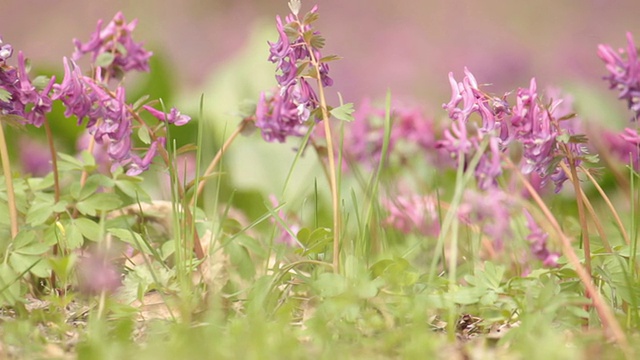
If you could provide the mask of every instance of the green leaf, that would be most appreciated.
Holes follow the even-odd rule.
[[[63,172],[75,170],[80,171],[84,170],[84,166],[82,162],[74,157],[63,153],[58,153],[59,160],[57,161],[59,171],[63,171]]]
[[[569,138],[568,142],[571,143],[588,143],[589,141],[586,135],[582,134],[577,134],[575,135],[571,135]]]
[[[2,123],[7,124],[12,127],[15,128],[22,130],[26,130],[25,124],[27,120],[20,116],[12,114],[0,114],[0,119]]]
[[[297,235],[296,235],[298,240],[306,247],[307,244],[309,244],[309,239],[311,234],[311,230],[308,228],[303,228],[298,231]]]
[[[83,214],[91,216],[96,216],[98,211],[108,211],[116,209],[122,205],[122,201],[115,194],[111,193],[96,193],[81,201],[76,204],[77,209]]]
[[[147,95],[144,95],[137,100],[136,100],[132,106],[133,110],[136,111],[145,103],[148,98],[149,100],[150,95],[146,94]]]
[[[193,144],[187,144],[183,146],[182,146],[176,150],[176,155],[180,155],[186,153],[193,152],[197,151],[198,148],[197,145]]]
[[[20,276],[7,263],[2,263],[0,266],[0,304],[5,305],[12,306],[16,304],[21,298],[20,294],[21,292],[21,288],[19,280]]]
[[[255,114],[257,105],[255,100],[244,99],[240,104],[238,107],[239,114],[241,118],[248,118]]]
[[[137,133],[140,140],[145,144],[150,144],[151,142],[151,138],[147,127],[145,126],[140,126]]]
[[[0,88],[0,101],[6,102],[6,103],[10,102],[11,98],[12,98],[11,93],[3,88]]]
[[[49,83],[51,78],[43,75],[41,75],[36,77],[32,80],[32,84],[35,88],[40,89],[40,90],[45,88],[48,84]]]
[[[312,47],[317,49],[321,49],[323,48],[325,44],[325,39],[321,36],[316,34],[311,37],[310,43]]]
[[[353,113],[355,111],[353,103],[347,103],[338,107],[331,109],[330,113],[336,118],[340,120],[350,122],[354,120]]]
[[[36,264],[42,260],[42,257],[38,256],[23,255],[19,253],[13,252],[9,257],[9,263],[14,270],[18,273],[23,273],[28,271],[32,271]],[[38,276],[42,277],[46,277],[48,275],[45,273],[39,273]]]
[[[115,54],[111,52],[103,52],[96,58],[95,65],[99,67],[106,67],[110,66],[113,62],[115,58]]]
[[[324,297],[334,297],[344,293],[347,289],[347,281],[342,275],[333,273],[323,273],[319,275],[317,280],[313,282],[313,286],[320,295]]]
[[[496,265],[491,262],[484,262],[484,272],[481,272],[484,285],[488,288],[497,291],[501,291],[500,286],[506,269],[502,266]]]
[[[72,221],[83,236],[92,241],[100,241],[100,236],[101,228],[99,224],[87,218],[79,218]]]
[[[112,228],[107,231],[121,240],[133,246],[134,248],[147,254],[151,254],[151,252],[145,244],[145,242],[141,235],[129,229],[116,228]]]
[[[309,25],[318,20],[319,19],[319,15],[318,12],[309,12],[305,14],[305,15],[302,22],[305,25]]]
[[[80,230],[77,225],[76,221],[72,221],[66,229],[65,233],[66,241],[66,249],[71,250],[76,249],[82,246],[84,242],[84,239]]]
[[[582,158],[585,161],[589,163],[593,163],[594,164],[599,162],[599,155],[597,154],[590,154],[586,155],[583,155]]]
[[[140,185],[140,179],[135,177],[122,176],[115,181],[115,185],[117,189],[118,189],[128,197],[133,200],[143,202],[148,202],[152,199]]]
[[[563,143],[568,143],[570,139],[570,135],[567,133],[563,133],[559,135],[556,138],[557,141]]]
[[[94,170],[96,166],[95,159],[93,155],[88,150],[84,150],[80,153],[83,163],[84,161],[85,167],[84,165],[85,170],[89,171],[90,172]]]
[[[327,55],[329,56],[322,57],[319,62],[322,63],[324,63],[334,61],[343,59],[342,58],[342,57],[335,55]]]
[[[78,195],[78,200],[83,200],[96,193],[96,192],[100,187],[109,188],[113,187],[113,180],[101,174],[94,174],[89,177],[80,191]]]
[[[25,255],[41,255],[49,251],[49,247],[45,244],[41,243],[33,243],[28,246],[22,247],[13,251],[12,254],[19,253]]]
[[[50,217],[54,211],[52,202],[40,202],[32,205],[27,213],[26,222],[31,226],[37,226],[45,223]]]
[[[36,238],[36,233],[33,231],[20,231],[17,235],[13,240],[11,245],[14,251],[18,249],[26,247],[35,242]]]

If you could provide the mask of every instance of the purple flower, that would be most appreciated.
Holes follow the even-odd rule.
[[[271,142],[275,140],[281,143],[285,141],[288,136],[294,136],[298,137],[303,135],[307,128],[301,118],[298,108],[294,102],[290,101],[290,94],[287,92],[281,95],[278,91],[274,95],[262,93],[256,109],[256,127],[260,128],[262,136],[266,141]]]
[[[74,39],[76,50],[71,58],[76,61],[84,55],[90,53],[92,61],[94,64],[101,57],[112,57],[112,60],[106,65],[101,63],[103,60],[98,61],[98,65],[104,68],[108,76],[113,77],[117,77],[123,73],[133,70],[140,71],[149,71],[149,59],[152,53],[144,49],[141,43],[133,42],[132,33],[137,24],[137,19],[127,24],[122,12],[118,12],[103,30],[102,27],[103,21],[99,20],[95,31],[88,42],[83,43],[76,39]]]
[[[105,174],[109,172],[111,161],[108,155],[108,144],[97,144],[93,144],[92,154],[98,167],[99,171]],[[93,138],[89,133],[85,132],[79,136],[76,142],[76,150],[79,152],[85,150],[89,150],[90,145]]]
[[[354,120],[345,126],[344,138],[349,140],[344,142],[343,153],[345,160],[351,163],[356,163],[370,169],[378,165],[380,160],[385,134],[384,122],[385,112],[384,108],[372,106],[370,99],[363,99],[352,115]],[[421,108],[407,106],[396,103],[391,107],[391,130],[388,151],[390,155],[396,155],[401,163],[406,162],[418,152],[428,156],[435,147],[433,119],[425,117]],[[314,138],[324,139],[324,127],[318,126],[312,134]]]
[[[529,88],[521,88],[517,90],[516,104],[513,109],[513,116],[509,122],[513,128],[513,137],[523,144],[524,150],[523,154],[524,162],[522,168],[523,174],[528,174],[534,171],[544,177],[547,175],[547,170],[552,161],[555,154],[556,146],[556,138],[559,134],[549,117],[549,112],[541,106],[538,100],[537,87],[535,79],[532,79]]]
[[[607,131],[603,132],[603,140],[608,148],[608,150],[618,157],[621,161],[627,164],[631,164],[636,170],[640,169],[640,136],[635,129],[627,128],[621,133],[615,133]]]
[[[173,124],[177,126],[181,126],[187,124],[191,119],[189,116],[181,114],[175,107],[171,108],[169,113],[167,114],[152,107],[145,105],[142,107],[149,112],[153,116],[159,120],[164,122],[165,121],[169,123],[169,124]]]
[[[56,78],[52,77],[44,88],[40,91],[32,84],[30,79],[26,70],[25,58],[22,52],[18,52],[18,69],[4,64],[8,57],[12,55],[13,51],[11,45],[5,44],[0,49],[0,59],[4,63],[0,68],[0,89],[5,92],[0,99],[0,113],[8,115],[16,115],[23,118],[26,123],[39,127],[43,124],[46,114],[51,111],[51,106],[52,100],[49,96]]]
[[[122,284],[122,277],[116,266],[109,260],[106,254],[94,253],[96,254],[90,254],[79,261],[77,269],[78,284],[81,292],[87,295],[97,295],[103,292],[112,293],[116,291]]]
[[[4,44],[1,35],[0,38],[0,60],[4,63],[7,59],[11,57],[13,53],[13,49],[11,45],[9,44]]]
[[[156,154],[158,146],[164,147],[166,141],[164,137],[159,137],[156,141],[152,142],[146,154],[141,159],[138,155],[132,154],[130,156],[131,164],[126,174],[130,176],[135,176],[149,169],[150,166]]]
[[[160,138],[153,142],[145,155],[142,159],[131,150],[131,136],[133,132],[133,118],[130,112],[130,108],[126,101],[125,90],[122,86],[117,87],[114,95],[101,81],[100,71],[96,71],[96,79],[84,76],[74,61],[65,59],[65,77],[61,84],[54,87],[54,98],[62,101],[66,108],[65,116],[77,116],[80,125],[84,118],[88,118],[87,127],[88,133],[92,135],[99,147],[106,148],[106,152],[111,163],[111,172],[119,166],[126,167],[128,175],[137,175],[148,169],[156,153],[158,145],[164,146],[164,139]],[[185,116],[175,110],[168,115],[176,124],[185,122]]]
[[[560,255],[559,253],[548,251],[547,244],[548,234],[541,229],[527,210],[522,210],[527,220],[527,226],[530,232],[526,239],[530,242],[531,253],[543,262],[544,266],[551,267],[556,267],[558,266],[557,262]]]
[[[311,28],[310,24],[300,22],[296,14],[290,14],[285,19],[285,24],[280,17],[276,16],[276,26],[279,37],[277,42],[268,42],[270,49],[269,61],[275,63],[277,68],[276,78],[278,85],[278,89],[274,95],[268,96],[262,93],[256,111],[256,126],[261,129],[263,138],[267,141],[275,141],[284,142],[287,136],[302,136],[306,127],[305,122],[310,118],[312,111],[318,108],[318,98],[315,91],[308,82],[303,67],[312,67],[314,62],[318,64],[322,85],[326,87],[333,85],[333,80],[328,76],[329,68],[327,64],[320,62],[321,54],[317,46],[321,43],[319,33]],[[287,35],[287,30],[296,31],[296,35]],[[312,34],[308,44],[304,34]],[[313,7],[310,13],[317,13],[317,7]]]
[[[477,192],[469,190],[465,191],[463,201],[458,210],[458,216],[460,220],[466,223],[481,226],[483,232],[493,240],[495,249],[499,250],[503,250],[504,239],[512,237],[510,225],[510,220],[514,205],[513,196],[503,191],[496,187],[491,187],[483,192]]]
[[[21,137],[18,142],[19,150],[19,157],[24,172],[33,176],[42,177],[49,173],[52,169],[51,158],[48,147],[43,143],[28,137]]]
[[[628,108],[633,111],[635,120],[640,114],[640,64],[637,51],[632,34],[627,32],[627,50],[621,49],[615,51],[611,46],[602,44],[598,45],[598,56],[605,62],[606,68],[610,74],[603,78],[609,81],[610,85],[610,89],[615,89],[619,91],[618,98],[627,101]]]
[[[80,125],[85,117],[89,117],[89,125],[94,124],[98,119],[93,111],[93,105],[94,101],[86,84],[87,80],[91,81],[91,79],[87,78],[82,74],[80,69],[73,60],[68,59],[63,57],[64,73],[64,77],[62,83],[54,85],[54,91],[53,100],[60,99],[65,106],[65,115],[67,118],[75,115],[78,120],[78,125]]]
[[[488,138],[488,149],[482,154],[478,166],[474,169],[479,188],[486,189],[497,184],[497,178],[502,172],[500,160],[502,154],[512,142],[519,142],[523,148],[522,173],[527,174],[534,172],[541,176],[545,183],[550,178],[555,184],[557,193],[568,178],[560,166],[550,169],[551,164],[559,155],[567,165],[569,153],[574,160],[577,167],[587,153],[586,147],[574,140],[558,142],[559,136],[570,137],[577,134],[577,119],[558,121],[571,114],[570,99],[564,99],[554,89],[550,93],[559,98],[552,101],[550,105],[545,105],[538,95],[536,81],[532,78],[528,88],[521,88],[516,91],[516,103],[512,108],[506,100],[508,93],[501,97],[491,96],[478,89],[476,78],[465,67],[465,77],[462,82],[457,82],[450,72],[449,79],[452,90],[452,96],[450,102],[443,105],[453,121],[449,129],[444,130],[443,138],[437,142],[437,147],[447,151],[455,160],[461,154],[467,157],[478,150],[484,138]],[[468,121],[473,114],[477,114],[482,122],[476,126],[475,133],[469,134],[476,123]]]

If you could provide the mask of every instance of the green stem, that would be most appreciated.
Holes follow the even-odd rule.
[[[189,205],[192,207],[196,198],[200,197],[201,194],[208,179],[208,176],[212,174],[223,155],[227,150],[232,143],[244,130],[248,124],[253,119],[249,118],[244,118],[240,123],[234,131],[224,143],[220,149],[219,149],[214,158],[209,165],[202,176],[198,184],[196,192],[192,198]]]
[[[509,168],[513,170],[516,175],[523,184],[538,207],[542,212],[558,236],[565,256],[576,272],[579,278],[585,287],[587,295],[591,300],[605,330],[608,330],[618,344],[629,358],[633,358],[633,348],[630,347],[628,340],[613,312],[603,299],[594,284],[590,273],[582,265],[571,244],[571,240],[562,230],[556,219],[539,195],[535,189],[508,157],[503,154],[502,158]]]
[[[4,132],[3,125],[0,123],[0,158],[2,162],[2,167],[4,175],[7,192],[7,199],[9,212],[12,240],[18,235],[18,214],[16,205],[15,194],[10,163]]]
[[[340,216],[339,191],[337,184],[337,176],[333,141],[326,100],[322,83],[322,76],[321,76],[319,59],[316,59],[312,45],[305,40],[305,44],[308,50],[310,57],[310,62],[315,69],[315,76],[317,81],[319,100],[319,104],[321,111],[327,145],[327,153],[329,165],[329,179],[332,198],[333,230],[333,264],[334,272],[339,273],[340,267],[340,226],[341,220]],[[298,18],[297,20],[301,29],[303,27]],[[303,38],[305,34],[300,34]]]
[[[59,174],[57,164],[57,154],[53,138],[53,134],[49,122],[45,117],[44,124],[45,130],[51,155],[52,163],[52,167],[54,179],[54,197],[55,203],[58,203],[60,199],[60,191]]]

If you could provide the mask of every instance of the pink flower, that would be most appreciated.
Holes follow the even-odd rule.
[[[6,65],[0,66],[0,89],[3,89],[6,93],[0,100],[0,114],[15,115],[22,117],[26,123],[39,127],[43,124],[46,114],[51,111],[52,101],[50,94],[56,78],[52,77],[44,88],[39,90],[32,84],[27,72],[23,52],[18,52],[18,65],[17,69]],[[13,51],[10,45],[6,44],[0,48],[0,59],[3,63],[12,55]]]
[[[132,33],[137,24],[137,19],[127,24],[122,12],[118,12],[103,30],[102,27],[103,21],[99,20],[95,31],[88,42],[83,43],[76,39],[74,39],[76,50],[71,58],[76,61],[84,55],[90,53],[92,61],[104,69],[107,75],[111,77],[118,77],[124,73],[132,70],[141,71],[149,71],[149,59],[152,53],[144,49],[141,43],[133,42]],[[104,58],[110,58],[110,61],[105,61]]]
[[[186,124],[192,119],[188,116],[182,114],[174,107],[171,108],[168,114],[146,105],[142,107],[149,112],[153,116],[159,120],[164,122],[165,121],[169,123],[169,124],[173,124],[177,126],[181,126]]]
[[[383,199],[382,204],[386,208],[388,215],[384,222],[385,224],[394,228],[405,234],[416,232],[426,236],[437,236],[440,231],[440,227],[436,201],[432,196],[423,196],[416,194],[401,195],[391,198],[387,198]]]
[[[628,108],[634,112],[634,119],[640,115],[640,62],[638,58],[637,49],[632,34],[627,31],[627,48],[616,51],[610,46],[602,44],[598,45],[598,56],[605,62],[606,68],[610,74],[604,77],[610,84],[610,89],[615,89],[619,91],[618,98],[627,101]]]

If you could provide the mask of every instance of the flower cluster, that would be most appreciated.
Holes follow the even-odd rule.
[[[87,45],[75,41],[77,49],[73,59],[64,58],[65,77],[62,82],[54,85],[53,99],[59,99],[65,106],[65,117],[77,116],[79,126],[87,118],[87,130],[93,137],[96,143],[106,147],[112,170],[119,166],[127,167],[127,174],[132,176],[137,175],[148,169],[159,147],[165,147],[165,137],[155,135],[145,155],[141,157],[132,151],[131,137],[134,129],[134,122],[137,118],[132,107],[126,102],[125,89],[121,85],[112,91],[107,86],[108,79],[104,75],[111,76],[132,70],[145,71],[149,69],[148,60],[151,53],[145,50],[131,39],[131,32],[135,27],[136,21],[126,25],[122,13],[118,13],[105,29],[101,30],[102,21],[98,21],[98,28]],[[91,53],[94,61],[105,53],[114,55],[113,61],[107,67],[97,67],[91,76],[84,75],[74,60],[85,53]],[[174,108],[167,114],[145,105],[144,109],[161,121],[179,126],[187,123],[191,119]]]
[[[636,120],[640,114],[640,62],[632,34],[627,32],[627,49],[620,49],[616,52],[611,46],[600,44],[598,47],[598,55],[605,62],[606,67],[610,74],[603,78],[609,81],[611,89],[617,89],[619,92],[618,98],[626,100],[628,108],[634,113],[632,120]],[[605,133],[605,141],[609,143],[611,150],[627,163],[631,162],[635,169],[640,168],[640,137],[637,131],[631,128],[627,128],[620,134]]]
[[[278,16],[276,21],[279,37],[278,41],[273,43],[269,42],[270,50],[269,61],[276,64],[277,70],[276,79],[279,86],[273,95],[262,93],[256,110],[256,126],[261,129],[263,137],[268,142],[275,140],[283,143],[287,136],[301,136],[306,128],[305,124],[310,118],[313,111],[318,108],[318,96],[306,78],[317,78],[316,67],[320,75],[322,86],[327,87],[333,85],[333,80],[328,76],[329,66],[322,59],[321,50],[324,41],[318,32],[312,29],[311,23],[317,19],[317,5],[300,21],[297,15],[298,8],[285,18],[285,22]]]
[[[83,43],[77,39],[74,39],[76,50],[72,56],[72,60],[76,61],[86,54],[91,54],[92,62],[102,69],[108,77],[117,77],[131,70],[142,71],[149,71],[149,59],[152,53],[144,49],[141,43],[134,42],[132,38],[132,33],[137,24],[137,19],[127,24],[122,12],[118,12],[103,30],[102,28],[103,20],[98,21],[97,28],[88,42]]]
[[[556,192],[560,190],[567,177],[556,161],[558,156],[567,164],[570,157],[577,166],[586,154],[586,148],[580,144],[580,137],[575,136],[575,127],[571,125],[561,125],[559,120],[565,120],[573,116],[563,104],[564,98],[553,99],[546,105],[538,94],[536,82],[533,78],[528,88],[521,88],[516,91],[515,105],[511,107],[507,101],[508,93],[501,97],[494,97],[481,91],[475,78],[469,70],[465,68],[465,76],[462,82],[458,83],[450,72],[449,77],[452,89],[452,97],[450,102],[443,105],[453,122],[450,128],[444,131],[443,139],[438,142],[437,146],[449,152],[452,157],[457,159],[461,155],[466,158],[479,149],[482,142],[487,141],[487,148],[475,170],[479,188],[486,189],[497,184],[497,178],[502,172],[500,158],[510,144],[516,142],[522,145],[523,151],[522,171],[526,174],[535,172],[546,182],[549,178],[555,183]],[[480,123],[469,121],[474,114],[480,117]]]
[[[43,124],[46,114],[51,111],[52,101],[50,94],[56,78],[52,77],[43,88],[39,90],[32,83],[29,77],[26,68],[25,59],[22,52],[18,52],[18,64],[17,68],[7,65],[5,61],[13,55],[13,47],[9,44],[3,44],[1,37],[0,39],[0,61],[3,65],[0,65],[0,113],[4,115],[15,115],[21,117],[24,122],[39,127]]]
[[[615,89],[619,91],[619,98],[627,101],[628,108],[634,113],[634,119],[637,119],[640,114],[640,62],[638,58],[638,53],[632,34],[627,32],[627,41],[626,58],[624,55],[626,50],[622,49],[615,51],[611,46],[602,44],[598,45],[598,56],[605,62],[606,67],[610,74],[603,78],[609,81],[610,85],[610,89]]]
[[[384,124],[385,110],[372,105],[370,99],[364,99],[353,114],[354,119],[345,130],[345,138],[350,140],[344,142],[343,153],[345,158],[349,161],[372,168],[378,164],[380,160],[385,135]],[[392,124],[389,139],[388,153],[400,155],[400,162],[404,162],[418,151],[428,155],[435,148],[434,127],[433,120],[424,116],[423,111],[416,107],[408,107],[397,104],[392,107],[390,115]],[[324,130],[319,126],[313,136],[324,137]]]
[[[483,233],[487,234],[494,242],[494,248],[502,251],[505,238],[510,238],[512,234],[510,226],[511,216],[515,205],[512,196],[497,188],[491,188],[485,192],[465,191],[463,201],[458,211],[458,217],[464,222],[468,224],[478,224],[482,229]]]
[[[636,170],[640,169],[640,135],[635,129],[627,128],[620,133],[616,133],[609,131],[605,131],[602,135],[603,142],[606,144],[608,150],[624,163],[629,164]]]
[[[466,191],[461,205],[458,212],[458,217],[468,224],[478,225],[484,234],[488,235],[493,241],[494,250],[502,250],[506,239],[513,237],[511,226],[512,215],[517,213],[524,212],[528,228],[530,232],[527,236],[532,254],[546,266],[555,268],[559,257],[558,253],[550,251],[547,247],[548,234],[543,231],[526,210],[518,207],[511,194],[497,188],[492,188],[483,192]]]

